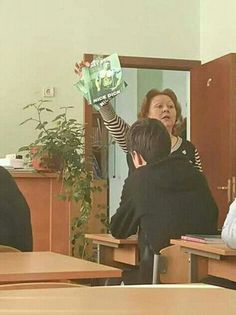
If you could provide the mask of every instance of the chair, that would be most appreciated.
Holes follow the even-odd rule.
[[[164,283],[168,284],[169,283],[177,284],[180,283],[189,283],[188,277],[189,263],[189,255],[183,252],[178,245],[172,245],[162,249],[159,254],[154,254],[153,269],[153,284]]]
[[[9,290],[28,289],[36,289],[55,288],[75,288],[84,287],[83,285],[75,284],[68,282],[29,282],[23,283],[24,282],[20,283],[0,284],[0,290]]]
[[[4,245],[0,245],[0,252],[22,252],[16,248],[9,246]]]

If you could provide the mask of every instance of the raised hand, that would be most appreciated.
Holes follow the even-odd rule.
[[[75,64],[74,72],[81,77],[82,73],[82,68],[85,67],[89,67],[90,65],[90,63],[89,62],[81,61]]]

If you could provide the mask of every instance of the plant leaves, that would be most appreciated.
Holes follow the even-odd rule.
[[[22,125],[29,121],[30,121],[34,120],[31,118],[29,118],[25,120],[18,125]]]

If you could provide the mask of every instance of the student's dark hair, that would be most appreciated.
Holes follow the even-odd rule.
[[[150,118],[144,118],[140,119],[133,124],[129,130],[127,136],[127,146],[130,153],[134,151],[142,155],[147,163],[151,163],[156,162],[166,157],[170,154],[171,146],[171,141],[170,136],[167,130],[160,120]]]

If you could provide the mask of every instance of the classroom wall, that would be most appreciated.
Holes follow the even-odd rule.
[[[181,107],[182,116],[187,118],[189,111],[188,109],[190,105],[189,93],[190,87],[189,71],[179,71],[165,70],[161,72],[163,73],[163,78],[162,87],[163,89],[167,88],[171,88],[176,94]]]
[[[139,112],[143,101],[145,96],[148,91],[155,88],[161,90],[162,88],[163,75],[163,71],[161,70],[151,69],[138,69],[137,74],[138,89],[137,90],[137,112]]]
[[[73,66],[76,61],[82,59],[83,53],[95,53],[108,54],[116,52],[120,55],[141,56],[167,58],[194,59],[200,59],[200,0],[151,0],[147,1],[139,0],[96,0],[90,1],[74,0],[0,0],[0,87],[0,107],[1,113],[0,120],[0,132],[1,136],[0,149],[0,157],[7,153],[14,153],[21,146],[29,143],[34,137],[32,130],[33,125],[26,125],[19,128],[19,123],[32,114],[22,110],[22,106],[42,98],[42,89],[46,87],[55,87],[55,97],[51,99],[56,107],[72,105],[77,108],[71,114],[83,122],[83,114],[82,97],[73,86],[77,79],[73,72]]]
[[[217,58],[232,52],[236,52],[236,25],[235,20],[236,4],[236,0],[228,0],[224,1],[220,0],[201,0],[200,3],[200,45],[201,59],[203,63]]]

